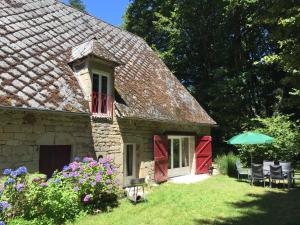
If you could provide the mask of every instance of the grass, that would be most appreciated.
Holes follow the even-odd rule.
[[[252,187],[248,183],[240,182],[226,176],[219,175],[200,183],[188,185],[164,184],[154,189],[152,193],[148,195],[148,203],[140,203],[136,205],[131,204],[127,199],[122,200],[120,206],[109,213],[103,213],[98,215],[85,217],[78,220],[73,224],[80,225],[151,225],[195,225],[210,224],[219,225],[223,224],[234,225],[250,225],[257,224],[266,225],[270,224],[283,225],[287,225],[300,224],[300,189],[284,190],[259,187]]]

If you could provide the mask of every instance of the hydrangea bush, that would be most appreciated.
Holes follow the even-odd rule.
[[[16,221],[23,221],[21,224],[36,224],[40,225],[49,224],[62,224],[68,221],[74,220],[77,216],[88,213],[93,213],[99,211],[105,211],[118,205],[117,197],[119,189],[119,185],[116,179],[117,170],[110,158],[101,159],[97,161],[92,158],[85,157],[82,161],[78,158],[73,162],[65,166],[62,171],[56,171],[49,180],[39,177],[29,177],[26,167],[21,167],[16,170],[7,169],[3,171],[4,178],[0,188],[0,225],[4,225],[6,221],[15,224],[21,223]]]

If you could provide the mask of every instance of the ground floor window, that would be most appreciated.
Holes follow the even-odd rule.
[[[39,162],[39,169],[40,173],[46,174],[48,179],[49,178],[50,178],[55,170],[62,170],[62,168],[66,165],[70,163],[71,155],[71,145],[42,145],[41,147],[40,145]]]
[[[136,177],[136,145],[131,143],[128,143],[124,145],[124,170],[125,184],[129,184],[130,180]]]

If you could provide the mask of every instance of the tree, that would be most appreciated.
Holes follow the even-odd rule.
[[[72,7],[84,12],[86,11],[86,9],[84,4],[82,0],[69,0],[69,3]]]
[[[298,122],[292,122],[290,116],[286,115],[277,114],[271,117],[263,118],[257,117],[253,119],[251,125],[247,124],[247,129],[269,135],[274,138],[274,143],[270,144],[260,145],[243,145],[239,146],[240,156],[244,161],[249,160],[250,151],[253,156],[254,162],[261,162],[266,159],[271,160],[290,161],[294,161],[299,158],[300,154],[300,132]]]
[[[214,132],[218,143],[224,146],[224,141],[233,135],[240,132],[244,123],[257,116],[270,117],[276,112],[289,113],[294,113],[297,118],[300,114],[300,101],[299,96],[290,94],[294,89],[298,89],[297,82],[291,82],[291,78],[297,81],[298,77],[291,72],[300,65],[300,59],[290,61],[284,58],[290,58],[289,52],[300,47],[298,25],[278,27],[278,21],[282,18],[294,18],[299,22],[298,16],[300,7],[299,1],[288,0],[289,3],[285,4],[286,0],[273,0],[269,1],[249,0],[169,0],[162,1],[155,0],[133,0],[129,6],[124,18],[124,28],[144,38],[152,48],[158,52],[165,63],[220,125]],[[293,47],[282,48],[279,40],[286,40],[291,34],[293,38]],[[281,57],[282,63],[271,59]],[[293,63],[293,70],[287,69]],[[275,6],[277,2],[280,6]]]

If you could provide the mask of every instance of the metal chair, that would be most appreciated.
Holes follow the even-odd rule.
[[[269,175],[270,173],[270,165],[275,165],[274,161],[272,161],[264,160],[263,163],[263,167],[264,173],[265,175]]]
[[[236,168],[237,172],[238,180],[240,180],[240,176],[247,176],[247,179],[250,180],[250,172],[248,168],[242,168],[242,166],[240,160],[237,160],[236,163]]]
[[[294,175],[294,170],[293,170],[291,162],[279,162],[279,165],[282,166],[282,170],[283,174],[285,177],[286,178],[288,179],[288,186],[290,187],[292,183]]]
[[[273,180],[274,181],[280,181],[278,182],[282,181],[284,189],[285,187],[285,177],[282,170],[282,166],[280,165],[274,165],[272,166],[271,164],[270,169],[270,187],[272,187]]]
[[[253,185],[256,180],[263,181],[264,186],[265,188],[265,181],[266,175],[264,173],[263,169],[263,165],[261,164],[256,164],[252,163],[251,166],[251,185]]]

